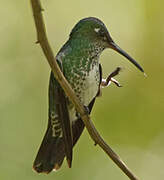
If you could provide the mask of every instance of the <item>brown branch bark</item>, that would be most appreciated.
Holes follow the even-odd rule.
[[[95,143],[96,144],[98,144],[123,172],[132,180],[138,180],[138,179],[130,170],[124,163],[120,158],[107,144],[101,137],[94,126],[90,118],[85,109],[76,96],[73,90],[65,78],[58,65],[55,59],[55,57],[51,48],[49,44],[48,39],[46,33],[46,29],[43,20],[42,12],[43,10],[41,6],[40,0],[31,0],[32,9],[37,33],[37,43],[39,43],[42,49],[53,72],[55,77],[58,81],[64,90],[66,95],[67,95],[74,105],[79,113],[80,113],[82,119],[91,137]]]

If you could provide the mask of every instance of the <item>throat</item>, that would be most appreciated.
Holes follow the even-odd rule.
[[[105,48],[103,44],[99,41],[95,40],[94,38],[82,37],[76,37],[78,38],[73,38],[68,41],[71,47],[74,52],[79,52],[77,53],[84,54],[84,53],[90,58],[99,57],[102,52]]]

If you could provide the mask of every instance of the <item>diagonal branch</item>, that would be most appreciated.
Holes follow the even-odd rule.
[[[95,143],[96,144],[98,144],[123,172],[132,180],[138,180],[138,179],[130,170],[124,163],[120,158],[107,144],[101,137],[94,126],[86,110],[79,100],[76,96],[73,90],[65,78],[58,65],[55,59],[55,57],[47,39],[46,30],[43,20],[42,12],[43,10],[41,6],[40,0],[31,0],[32,9],[36,28],[37,34],[37,43],[39,43],[45,55],[55,77],[58,81],[64,90],[66,95],[67,95],[74,105],[79,113],[91,137]]]

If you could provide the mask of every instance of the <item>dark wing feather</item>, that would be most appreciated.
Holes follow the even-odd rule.
[[[75,145],[79,138],[82,133],[85,126],[82,119],[80,117],[78,118],[77,119],[73,124],[72,127],[73,141],[73,147]],[[89,110],[89,114],[90,113],[94,104],[95,100],[95,97],[91,102],[88,107]]]
[[[58,83],[55,79],[53,75],[53,73],[51,73],[49,85],[49,120],[47,130],[40,147],[38,153],[34,162],[33,168],[38,172],[43,172],[48,173],[53,170],[51,169],[55,169],[57,170],[61,165],[63,161],[65,156],[66,156],[69,166],[70,167],[71,167],[72,157],[72,134],[71,132],[69,116],[67,106],[67,100],[65,96],[63,91]]]
[[[99,89],[97,93],[97,97],[101,95],[101,89],[102,75],[102,68],[100,63],[99,66],[99,70],[100,76]]]
[[[61,125],[63,134],[63,138],[65,146],[65,151],[66,157],[68,164],[69,167],[71,167],[72,159],[72,149],[73,145],[72,140],[72,130],[69,117],[68,108],[68,103],[64,93],[63,89],[60,88],[62,87],[58,88],[58,94],[57,92],[58,96],[59,100],[60,100],[58,105],[57,106],[57,111],[59,115],[61,121]]]

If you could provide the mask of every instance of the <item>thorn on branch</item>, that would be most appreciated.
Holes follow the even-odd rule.
[[[39,44],[40,43],[38,39],[35,43],[35,44]]]

